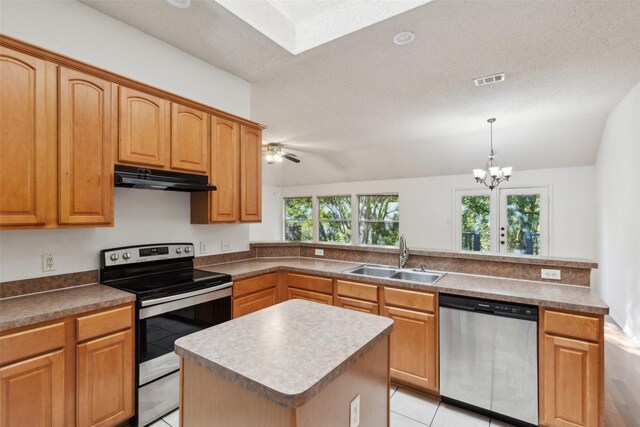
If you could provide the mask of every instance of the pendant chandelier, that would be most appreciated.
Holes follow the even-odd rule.
[[[495,161],[495,153],[493,147],[493,124],[496,120],[495,118],[491,118],[486,121],[490,124],[490,133],[491,149],[489,159],[486,164],[484,169],[474,169],[473,171],[474,177],[477,183],[481,183],[488,187],[491,191],[501,183],[501,182],[509,180],[512,172],[512,167],[508,167],[500,168]]]

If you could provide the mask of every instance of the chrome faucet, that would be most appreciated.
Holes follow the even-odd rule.
[[[398,267],[403,269],[409,257],[409,250],[406,244],[406,240],[404,236],[405,235],[401,235],[399,243],[399,260]]]

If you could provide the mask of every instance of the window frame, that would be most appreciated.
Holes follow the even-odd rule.
[[[360,218],[360,197],[383,196],[392,196],[397,198],[398,208],[398,219],[400,215],[399,210],[400,201],[400,197],[399,193],[386,192],[384,193],[362,193],[356,194],[355,204],[357,208],[357,216],[356,220],[357,234],[355,237],[356,244],[375,246],[390,246],[388,245],[381,245],[370,243],[360,243],[360,225],[362,222],[369,223],[398,224],[398,231],[400,228],[400,219],[396,220],[364,220]],[[399,240],[395,245],[391,245],[395,247],[399,246]],[[401,236],[400,230],[398,238]]]
[[[286,242],[314,242],[314,226],[315,222],[314,213],[314,196],[296,196],[284,197],[283,195],[282,202],[282,240]],[[288,219],[287,216],[287,203],[286,205],[288,199],[311,199],[311,217],[308,219]],[[311,221],[312,235],[310,240],[286,240],[287,221],[298,222],[302,222]]]

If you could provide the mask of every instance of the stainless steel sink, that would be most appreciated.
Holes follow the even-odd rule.
[[[363,265],[354,269],[346,271],[348,273],[357,274],[367,276],[380,277],[387,278],[395,274],[397,270],[392,268],[380,266]]]
[[[387,278],[394,280],[402,280],[418,282],[428,284],[433,284],[446,274],[438,272],[406,269],[402,269],[390,267],[369,265],[362,265],[344,272],[347,273],[372,277]]]
[[[441,278],[445,274],[441,273],[430,272],[414,271],[406,271],[402,270],[404,271],[399,271],[390,277],[392,279],[405,280],[418,282],[430,284],[434,283]]]

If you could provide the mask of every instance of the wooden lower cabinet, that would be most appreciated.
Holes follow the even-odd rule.
[[[133,335],[131,329],[86,342],[77,346],[77,410],[79,427],[88,426],[110,426],[127,419],[133,415],[133,380],[132,369],[134,361],[133,342]]]
[[[277,303],[277,287],[273,287],[268,289],[254,293],[233,300],[233,319],[271,306]]]
[[[0,427],[66,427],[113,426],[125,421],[134,415],[134,312],[132,303],[115,308],[111,308],[79,316],[73,316],[53,322],[0,332]]]
[[[314,302],[326,304],[331,305],[333,304],[333,295],[328,294],[295,288],[287,288],[287,299],[302,299]]]
[[[545,310],[541,310],[540,329],[540,425],[550,427],[598,427],[603,426],[603,379],[604,359],[603,322],[602,318]],[[587,324],[596,328],[583,328]],[[584,339],[585,335],[593,340]]]
[[[0,368],[0,427],[64,427],[68,425],[65,421],[65,364],[64,349],[31,358]]]
[[[437,305],[437,295],[432,293],[425,293],[388,288],[384,288],[384,302],[382,314],[394,320],[394,329],[391,335],[390,352],[390,359],[391,379],[432,392],[439,392],[439,359]],[[395,306],[390,304],[404,304],[401,306]]]

